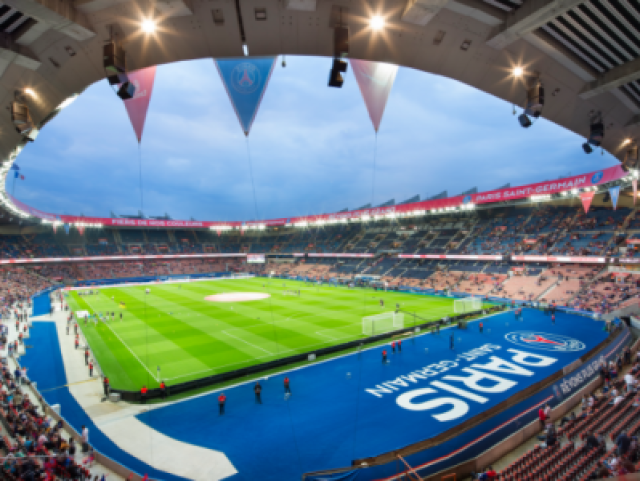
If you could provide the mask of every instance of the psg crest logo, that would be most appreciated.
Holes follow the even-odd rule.
[[[242,63],[233,68],[231,75],[231,84],[236,91],[242,94],[250,94],[256,91],[261,84],[261,76],[257,67],[249,63]]]
[[[506,340],[521,347],[524,347],[541,350],[557,352],[571,352],[584,350],[586,346],[583,342],[563,335],[528,331],[517,331],[505,335]]]
[[[602,171],[601,171],[594,173],[591,179],[591,183],[593,184],[597,184],[598,183],[602,180],[604,175]]]
[[[471,202],[472,198],[471,195],[466,195],[463,199],[463,204],[467,204],[467,203]]]

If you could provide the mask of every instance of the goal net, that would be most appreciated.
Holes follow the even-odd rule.
[[[462,314],[476,311],[480,311],[482,308],[482,302],[481,298],[475,297],[467,297],[469,298],[458,299],[454,301],[454,312],[457,314]]]
[[[398,312],[393,311],[371,316],[363,317],[362,322],[363,334],[369,336],[381,333],[404,328],[404,314]]]

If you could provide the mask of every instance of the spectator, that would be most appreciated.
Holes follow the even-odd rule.
[[[616,440],[617,452],[619,456],[624,456],[628,451],[631,445],[631,441],[627,434],[627,430],[623,430],[619,435]]]

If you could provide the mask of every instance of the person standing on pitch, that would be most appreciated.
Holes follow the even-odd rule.
[[[257,381],[254,387],[254,390],[256,403],[261,404],[262,404],[261,398],[261,394],[262,388],[259,382],[260,381]]]
[[[85,350],[85,365],[88,365],[89,363],[89,350],[87,347]]]
[[[396,345],[395,341],[392,341],[391,345],[392,351],[395,355],[396,349]]]
[[[479,324],[479,332],[482,333],[483,333],[483,324],[481,321]]]
[[[284,390],[285,394],[287,394],[291,395],[290,385],[290,381],[288,377],[285,377],[284,382]]]
[[[109,390],[110,388],[109,381],[108,377],[105,376],[103,382],[103,386],[105,398],[109,396]]]
[[[401,342],[400,338],[397,342],[397,346],[398,352],[401,352]]]
[[[225,411],[225,409],[226,397],[224,393],[221,393],[218,398],[219,410],[219,415],[223,415]]]
[[[388,351],[384,350],[382,352],[382,363],[385,364],[387,363],[387,352]]]
[[[90,361],[89,364],[89,374],[91,378],[93,374],[93,367],[94,369],[93,362],[94,361]]]
[[[163,400],[166,399],[166,386],[163,380],[160,384],[161,397]]]
[[[141,397],[140,395],[141,402],[142,404],[146,404],[147,398],[147,388],[144,384],[140,391]]]
[[[553,324],[555,324],[555,313],[551,315],[551,319]]]
[[[450,349],[453,350],[454,348],[454,334],[452,333],[450,337]]]

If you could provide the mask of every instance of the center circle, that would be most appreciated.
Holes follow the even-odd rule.
[[[270,294],[265,293],[251,292],[235,292],[231,293],[224,293],[207,296],[204,299],[211,302],[245,302],[249,301],[262,300],[270,297]]]

